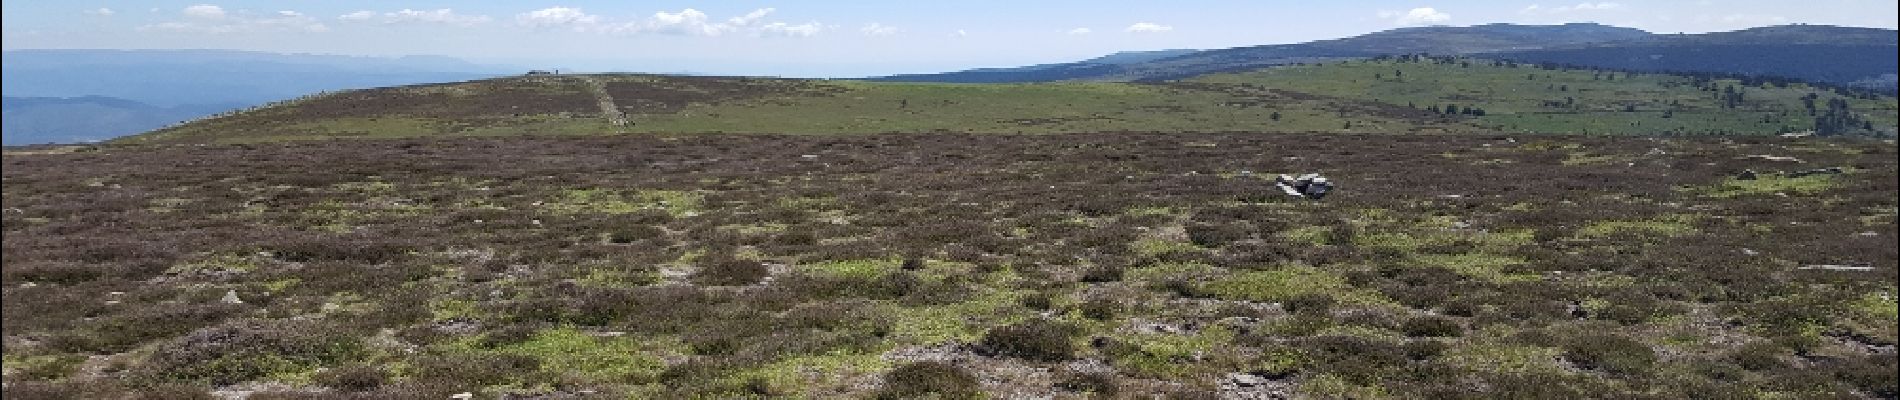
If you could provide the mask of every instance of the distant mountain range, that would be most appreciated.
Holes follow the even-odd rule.
[[[10,145],[111,138],[141,132],[195,117],[325,91],[476,79],[521,72],[506,68],[473,64],[453,58],[433,56],[369,57],[273,53],[219,50],[7,50],[0,62],[0,93],[7,97],[4,143]]]
[[[1295,44],[1268,45],[1197,51],[1169,50],[1156,57],[1139,57],[1147,53],[1132,53],[1132,61],[1114,56],[1099,59],[1016,68],[988,68],[936,74],[903,75],[869,78],[878,81],[943,82],[1039,82],[1073,80],[1096,81],[1142,81],[1176,79],[1216,72],[1252,69],[1257,67],[1402,54],[1477,55],[1533,62],[1550,62],[1619,69],[1779,76],[1832,84],[1859,85],[1891,90],[1900,52],[1900,30],[1807,25],[1763,27],[1738,31],[1687,35],[1659,35],[1636,29],[1586,23],[1558,25],[1493,24],[1465,27],[1425,27],[1403,28],[1346,38]]]

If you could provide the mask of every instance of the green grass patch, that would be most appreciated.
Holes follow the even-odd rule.
[[[898,270],[901,264],[901,260],[889,259],[868,259],[863,260],[828,261],[811,264],[800,265],[797,270],[818,275],[844,278],[875,279],[882,277]]]
[[[853,391],[852,383],[855,377],[875,374],[893,367],[895,363],[881,358],[881,352],[856,352],[845,349],[836,349],[826,354],[795,357],[777,361],[756,369],[743,372],[721,379],[726,386],[739,387],[755,382],[763,382],[774,395],[801,397],[823,397]]]
[[[1747,180],[1728,178],[1718,185],[1704,189],[1704,193],[1711,197],[1724,198],[1781,194],[1810,196],[1822,193],[1834,188],[1838,185],[1839,175],[1831,174],[1821,174],[1793,178],[1777,175],[1761,175],[1757,179]]]
[[[1191,252],[1203,250],[1192,243],[1151,238],[1143,238],[1129,243],[1130,249],[1138,255],[1145,256],[1153,256],[1176,252]]]
[[[1530,281],[1541,279],[1539,274],[1513,274],[1506,271],[1509,267],[1525,264],[1524,259],[1508,256],[1476,252],[1459,254],[1422,254],[1414,257],[1421,264],[1446,268],[1466,276],[1496,283]]]
[[[1118,369],[1140,377],[1160,379],[1178,379],[1187,377],[1206,366],[1193,362],[1232,343],[1234,333],[1222,327],[1216,326],[1190,334],[1137,334],[1116,337],[1122,346],[1114,346],[1107,350],[1113,363]]]
[[[1288,265],[1276,270],[1266,271],[1249,271],[1210,282],[1202,286],[1202,290],[1222,299],[1279,302],[1304,294],[1330,294],[1347,289],[1348,285],[1339,275],[1304,265]]]
[[[628,337],[596,337],[571,327],[561,327],[539,331],[529,340],[499,348],[499,352],[530,356],[541,360],[541,371],[576,375],[591,380],[605,382],[650,381],[665,369],[665,365],[659,357],[653,354],[656,348],[665,347],[663,342],[658,346]]]
[[[563,191],[557,199],[544,202],[541,206],[546,210],[560,214],[625,214],[648,210],[660,210],[676,217],[684,217],[696,215],[702,210],[702,195],[693,192],[668,190],[625,190],[603,189],[579,189]]]
[[[1594,222],[1579,229],[1577,233],[1580,237],[1591,238],[1604,238],[1619,234],[1632,234],[1671,237],[1687,235],[1698,231],[1693,224],[1698,218],[1692,215],[1678,214],[1673,214],[1645,220],[1614,220]]]

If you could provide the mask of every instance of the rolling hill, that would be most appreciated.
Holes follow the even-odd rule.
[[[1495,24],[1461,27],[1428,27],[1402,28],[1347,38],[1295,44],[1267,45],[1201,51],[1132,63],[1107,64],[1085,61],[1020,69],[985,69],[933,74],[906,75],[871,78],[880,81],[937,82],[1041,82],[1065,80],[1106,81],[1162,80],[1266,66],[1401,54],[1476,55],[1525,61],[1554,62],[1601,68],[1774,76],[1837,84],[1859,84],[1876,88],[1889,88],[1897,69],[1894,59],[1900,36],[1895,30],[1811,25],[1793,25],[1691,35],[1658,35],[1635,29],[1587,23],[1546,26]]]
[[[1637,40],[1567,47],[1497,53],[1492,56],[1530,62],[1549,62],[1628,70],[1657,72],[1684,71],[1795,78],[1807,81],[1856,86],[1892,92],[1895,73],[1900,71],[1900,34],[1893,30],[1805,25],[1789,25],[1696,35],[1657,35]]]
[[[372,137],[746,133],[843,134],[950,132],[1006,133],[1145,132],[1374,132],[1387,133],[1478,132],[1603,134],[1762,135],[1816,130],[1816,120],[1830,118],[1834,131],[1892,136],[1899,118],[1894,97],[1842,93],[1805,86],[1745,86],[1741,82],[1668,75],[1553,69],[1478,59],[1400,57],[1301,65],[1204,75],[1182,80],[1138,83],[1078,82],[1015,84],[913,83],[639,75],[572,75],[520,77],[351,91],[320,95],[123,139],[122,143],[233,142]]]

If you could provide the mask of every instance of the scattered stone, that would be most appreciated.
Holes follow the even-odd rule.
[[[464,392],[456,394],[450,396],[450,399],[457,400],[468,400],[474,397],[473,393],[469,392]]]
[[[1760,253],[1759,251],[1747,248],[1741,249],[1743,254],[1751,256],[1759,255]]]
[[[1803,270],[1815,270],[1838,271],[1867,272],[1872,271],[1876,268],[1869,265],[1852,265],[1830,264],[1818,264],[1814,265],[1808,265],[1797,268]]]
[[[1296,178],[1285,174],[1279,175],[1275,180],[1276,186],[1289,196],[1315,200],[1325,197],[1334,187],[1327,178],[1314,173],[1308,173]]]
[[[1814,175],[1833,174],[1841,174],[1845,171],[1839,167],[1829,167],[1800,171],[1786,172],[1782,173],[1789,178],[1797,178]]]
[[[1220,384],[1221,398],[1230,399],[1285,399],[1292,398],[1292,391],[1293,383],[1287,380],[1277,379],[1250,373],[1231,373],[1221,379]]]
[[[235,290],[228,290],[227,292],[220,301],[225,304],[242,304],[245,302],[240,299]]]
[[[1740,157],[1744,159],[1752,159],[1777,162],[1791,162],[1798,163],[1803,162],[1799,159],[1794,157],[1758,154],[1756,155],[1749,155]]]

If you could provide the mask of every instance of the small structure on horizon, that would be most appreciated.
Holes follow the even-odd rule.
[[[537,75],[556,75],[560,72],[557,70],[531,70],[526,73],[526,75],[534,76]]]

